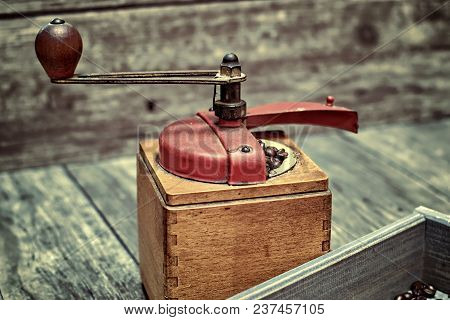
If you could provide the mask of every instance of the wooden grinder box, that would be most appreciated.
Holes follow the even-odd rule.
[[[149,299],[225,299],[328,252],[330,247],[331,194],[328,188],[328,176],[290,140],[281,137],[282,142],[297,151],[297,165],[290,171],[261,184],[240,186],[199,182],[178,177],[164,170],[158,163],[158,140],[141,140],[137,164],[139,249],[141,274]]]

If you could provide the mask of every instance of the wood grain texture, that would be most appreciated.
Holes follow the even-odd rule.
[[[97,208],[104,214],[107,221],[114,229],[123,242],[134,256],[138,256],[137,218],[136,191],[136,158],[122,157],[112,160],[105,160],[97,163],[88,165],[84,164],[73,164],[67,166],[69,171],[74,177],[83,190],[88,194]]]
[[[327,191],[281,196],[276,196],[211,203],[171,206],[166,205],[151,174],[142,160],[139,163],[138,190],[138,216],[141,270],[146,288],[151,298],[188,299],[224,299],[325,253],[329,250],[331,203],[331,193]],[[161,272],[162,262],[161,256],[165,256],[165,272]],[[161,283],[163,275],[165,281]],[[140,174],[145,171],[145,176]]]
[[[24,170],[0,174],[0,288],[4,299],[142,299],[143,295],[137,266],[88,202],[60,167],[49,167],[44,169]]]
[[[155,183],[148,175],[148,170],[139,154],[137,157],[137,184],[138,188],[137,197],[138,214],[139,254],[141,278],[150,299],[168,299],[166,274],[168,265],[178,263],[175,258],[167,255],[167,212],[161,205],[164,201],[161,196]]]
[[[236,51],[249,78],[243,88],[243,96],[250,106],[279,100],[300,100],[310,93],[308,100],[323,100],[328,93],[337,96],[337,103],[359,110],[361,123],[404,121],[440,118],[448,115],[446,85],[449,68],[448,10],[441,10],[399,37],[394,36],[444,2],[402,1],[340,1],[277,1],[200,4],[185,6],[168,6],[65,14],[63,18],[77,27],[84,38],[85,53],[77,72],[216,67],[225,52]],[[164,123],[210,106],[211,88],[159,86],[155,87],[87,86],[62,86],[50,84],[34,55],[33,42],[40,25],[47,23],[52,16],[38,16],[32,20],[36,25],[25,19],[5,19],[0,23],[0,56],[2,63],[0,74],[0,109],[3,115],[0,121],[0,168],[4,169],[103,158],[118,154],[132,154],[137,124],[148,124],[147,131],[158,131]],[[352,64],[373,51],[377,46],[390,42],[363,63],[346,71]],[[148,112],[148,97],[158,108]],[[327,82],[332,76],[343,73],[336,81]]]
[[[450,293],[450,277],[449,273],[450,267],[450,223],[444,224],[428,220],[427,222],[426,229],[424,263],[424,280],[428,283],[433,283],[436,287],[445,292]],[[446,221],[450,222],[450,215]]]
[[[347,244],[336,250],[235,296],[232,299],[385,299],[393,300],[395,296],[409,288],[412,282],[419,280],[433,284],[439,291],[450,292],[450,283],[448,275],[448,265],[450,254],[450,244],[448,236],[450,231],[450,216],[424,207],[418,207],[414,212],[397,221]]]
[[[42,28],[36,36],[35,47],[36,56],[50,79],[54,80],[70,78],[74,75],[78,63],[81,57],[83,48],[81,35],[79,34],[78,30],[68,23],[61,19],[56,18]]]
[[[163,169],[157,162],[157,158],[159,150],[159,145],[157,140],[145,140],[140,143],[140,153],[149,168],[157,183],[165,201],[169,205],[189,204],[231,200],[257,198],[267,196],[281,195],[328,190],[328,178],[324,172],[304,153],[290,140],[286,138],[273,139],[289,146],[298,153],[296,166],[286,174],[281,175],[270,179],[264,184],[260,184],[237,186],[231,186],[227,184],[214,184],[195,181],[182,178],[172,174]]]
[[[329,242],[330,230],[323,230],[324,221],[330,221],[331,207],[331,194],[327,192],[319,192],[308,195],[295,195],[246,200],[221,206],[193,208],[185,211],[177,211],[176,215],[177,223],[168,225],[168,234],[176,237],[176,245],[168,246],[168,255],[178,257],[178,266],[168,269],[168,277],[178,277],[177,286],[169,286],[169,295],[186,299],[223,299],[319,256],[328,251],[329,246],[324,249],[323,242]],[[273,210],[266,209],[273,206]]]
[[[427,206],[439,211],[448,211],[448,202],[446,198],[432,190],[408,172],[399,169],[402,164],[388,165],[389,161],[396,163],[396,156],[389,157],[389,152],[375,155],[364,145],[359,142],[359,135],[343,134],[330,134],[328,135],[318,135],[307,139],[302,148],[329,175],[330,189],[333,193],[333,219],[332,248],[337,248],[346,243],[396,220],[406,215],[416,207],[422,205]],[[400,153],[410,146],[401,140],[402,135],[397,135],[398,148],[396,152]],[[417,133],[417,126],[409,126],[402,129]],[[435,166],[435,175],[443,174],[440,167]],[[416,146],[416,152],[422,152],[421,144]],[[446,142],[441,140],[437,144],[438,146]],[[434,162],[433,158],[429,158],[430,163]],[[383,135],[382,130],[379,135]]]
[[[5,18],[20,17],[20,13],[27,16],[39,15],[51,13],[72,12],[80,12],[90,10],[106,10],[126,8],[145,7],[158,6],[189,5],[207,2],[206,0],[121,0],[83,0],[75,1],[53,0],[5,0],[0,7],[0,17]],[[240,1],[238,0],[227,0],[230,1]]]
[[[232,299],[294,299],[298,300],[307,299],[393,299],[395,295],[409,287],[412,282],[422,278],[424,255],[425,219],[419,214],[411,214],[402,220],[373,232],[321,257],[270,280],[236,296]]]
[[[438,194],[448,198],[450,195],[449,191],[450,171],[450,145],[447,140],[450,133],[450,120],[443,120],[437,122],[418,124],[401,124],[394,126],[385,125],[375,126],[361,132],[356,138],[349,135],[344,136],[352,143],[356,143],[365,147],[375,155],[387,161],[386,163],[406,172]]]

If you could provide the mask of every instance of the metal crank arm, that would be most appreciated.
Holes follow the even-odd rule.
[[[51,79],[52,83],[63,84],[189,84],[212,85],[221,85],[246,81],[246,75],[242,73],[238,76],[231,77],[220,75],[219,70],[191,70],[185,71],[181,70],[179,71],[152,71],[130,72],[121,72],[97,74],[76,74],[72,77],[64,79]]]

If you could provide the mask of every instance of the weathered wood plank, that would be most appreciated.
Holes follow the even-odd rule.
[[[143,297],[137,265],[125,251],[90,204],[60,167],[49,167],[40,169],[32,169],[0,174],[0,288],[5,299],[139,299]]]
[[[406,215],[417,207],[423,205],[444,212],[448,212],[448,201],[441,195],[434,192],[413,176],[403,170],[399,170],[400,164],[389,166],[384,158],[387,154],[374,155],[364,144],[349,143],[347,139],[358,140],[358,135],[345,139],[337,135],[318,135],[307,139],[304,145],[304,150],[329,176],[330,187],[333,194],[333,219],[332,247],[336,248],[346,243],[392,222]],[[430,166],[433,162],[433,158],[429,158]],[[416,152],[423,152],[418,148]],[[436,173],[441,172],[437,169]]]
[[[76,165],[78,164],[67,165],[68,169],[95,204],[100,211],[104,213],[106,218],[133,254],[137,259],[138,253],[137,222],[136,181],[136,157],[122,157],[116,159],[106,160],[92,164],[88,164]]]
[[[450,170],[450,145],[447,139],[450,133],[450,120],[443,120],[443,121],[421,124],[401,124],[393,126],[389,125],[384,125],[372,127],[362,131],[357,137],[346,135],[352,143],[357,143],[365,146],[376,155],[383,155],[382,159],[387,160],[386,165],[396,165],[399,170],[403,170],[415,178],[420,180],[436,193],[448,198],[449,194]]]
[[[30,16],[45,13],[77,12],[89,10],[98,10],[126,8],[157,6],[190,5],[205,2],[205,0],[129,0],[80,0],[76,1],[54,0],[1,0],[5,3],[0,3],[0,18],[15,17],[22,15]],[[230,0],[233,1],[243,1],[241,0]]]
[[[277,100],[298,100],[308,93],[314,92],[308,99],[322,99],[329,94],[337,95],[337,103],[358,109],[363,123],[437,118],[448,116],[446,83],[450,65],[448,54],[450,43],[447,34],[449,23],[448,10],[441,10],[393,41],[376,54],[321,90],[316,89],[382,44],[388,42],[415,21],[443,3],[439,1],[424,4],[420,1],[332,1],[241,2],[234,4],[221,3],[114,10],[68,14],[62,17],[77,26],[85,40],[85,58],[81,61],[78,72],[102,71],[91,62],[108,71],[216,67],[225,52],[234,51],[239,55],[249,79],[244,85],[243,94],[249,106]],[[79,160],[92,160],[118,154],[132,154],[132,143],[127,140],[135,136],[137,123],[147,123],[159,126],[201,108],[209,107],[212,88],[160,86],[149,88],[140,85],[133,88],[117,86],[60,86],[50,84],[34,55],[33,44],[38,27],[23,19],[6,19],[0,25],[0,56],[2,63],[0,74],[0,108],[2,115],[0,122],[0,168],[5,169]],[[38,25],[46,24],[52,16],[39,16],[32,21]],[[160,108],[149,112],[147,96]]]

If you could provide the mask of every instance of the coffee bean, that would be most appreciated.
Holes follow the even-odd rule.
[[[416,282],[412,283],[411,287],[410,287],[413,294],[413,295],[418,296],[419,296],[423,294],[423,289],[425,288],[425,284],[423,282],[419,281],[414,281]]]
[[[275,169],[280,167],[282,163],[282,161],[281,161],[277,158],[273,158],[272,163],[272,168]]]
[[[409,293],[408,292],[404,293],[398,295],[393,299],[398,300],[410,300],[414,297]]]
[[[285,159],[286,158],[288,157],[288,153],[286,152],[284,148],[279,149],[273,146],[265,146],[261,140],[258,140],[259,143],[262,144],[266,160],[266,171],[269,172],[274,169],[276,169],[280,167]]]
[[[288,157],[288,153],[286,152],[281,152],[277,154],[277,157],[281,160],[283,160],[287,158]]]
[[[433,285],[429,285],[421,281],[416,281],[411,284],[410,289],[412,289],[404,293],[398,295],[393,299],[400,300],[426,300],[429,298],[433,298],[436,294],[437,290],[436,289]]]
[[[271,157],[277,156],[276,155],[276,151],[274,147],[267,147],[265,150],[265,155]]]
[[[412,283],[411,286],[412,291],[415,288],[420,288],[426,285],[425,284],[425,283],[421,281],[416,281]]]
[[[412,283],[410,288],[413,292],[414,290],[415,289],[420,289],[424,287],[425,285],[426,284],[420,281],[416,281]]]
[[[268,160],[266,156],[266,163],[270,168],[272,171],[273,167],[273,162],[274,158],[272,157],[268,157]]]
[[[425,286],[422,291],[423,291],[423,295],[426,297],[431,298],[435,296],[436,290],[433,285],[425,285]]]
[[[411,293],[407,292],[404,292],[406,293],[403,293],[404,299],[406,300],[410,300],[414,297],[413,296]]]

